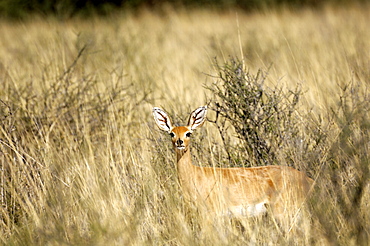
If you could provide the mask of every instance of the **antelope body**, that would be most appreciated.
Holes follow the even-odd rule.
[[[171,119],[163,110],[157,107],[153,108],[153,113],[155,121],[159,128],[169,133],[172,139],[173,146],[177,157],[177,162],[178,176],[183,193],[186,198],[194,202],[200,207],[208,213],[216,213],[216,215],[230,215],[234,217],[253,217],[266,213],[269,206],[273,216],[279,223],[287,219],[291,219],[297,214],[305,200],[313,181],[302,172],[287,166],[269,166],[245,168],[225,168],[203,167],[196,166],[192,164],[190,149],[190,137],[193,131],[203,125],[206,117],[207,108],[204,106],[196,109],[190,115],[187,126],[173,126]]]

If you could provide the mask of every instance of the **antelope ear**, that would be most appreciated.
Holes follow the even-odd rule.
[[[155,121],[157,125],[160,129],[164,131],[169,132],[171,131],[173,127],[172,124],[170,117],[161,109],[157,107],[154,107],[152,111],[154,118]]]
[[[207,110],[207,106],[202,106],[198,108],[191,113],[189,118],[187,127],[191,129],[192,130],[194,130],[202,126],[205,121],[206,117]]]

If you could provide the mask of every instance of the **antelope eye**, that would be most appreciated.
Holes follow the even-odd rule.
[[[176,137],[175,136],[175,135],[172,131],[170,134],[171,139],[172,138]]]
[[[190,138],[188,137],[190,137],[192,133],[191,132],[187,132],[186,135],[186,137]]]

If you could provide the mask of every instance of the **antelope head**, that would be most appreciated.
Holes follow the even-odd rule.
[[[190,114],[188,122],[186,126],[173,126],[172,122],[170,118],[166,113],[166,112],[159,108],[155,107],[153,109],[153,115],[156,123],[160,129],[169,133],[171,137],[172,143],[175,150],[177,154],[182,154],[188,151],[190,142],[190,137],[193,131],[194,130],[200,127],[204,124],[206,117],[207,110],[207,106],[201,106],[195,110]]]

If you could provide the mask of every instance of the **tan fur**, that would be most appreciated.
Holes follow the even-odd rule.
[[[166,119],[169,123],[168,127],[164,127],[159,126],[162,130],[166,130],[173,135],[172,141],[177,158],[178,177],[185,197],[194,202],[207,212],[219,215],[230,215],[236,217],[253,217],[267,212],[269,206],[275,219],[281,223],[288,221],[289,228],[292,220],[298,213],[305,200],[313,181],[302,172],[287,166],[269,166],[246,168],[224,168],[202,167],[196,166],[192,164],[190,149],[190,139],[186,134],[199,127],[203,124],[204,119],[200,117],[197,120],[193,115],[195,111],[191,114],[189,121],[188,126],[172,127],[170,119]],[[192,117],[198,121],[195,127],[192,124]],[[202,116],[205,117],[206,110]]]

